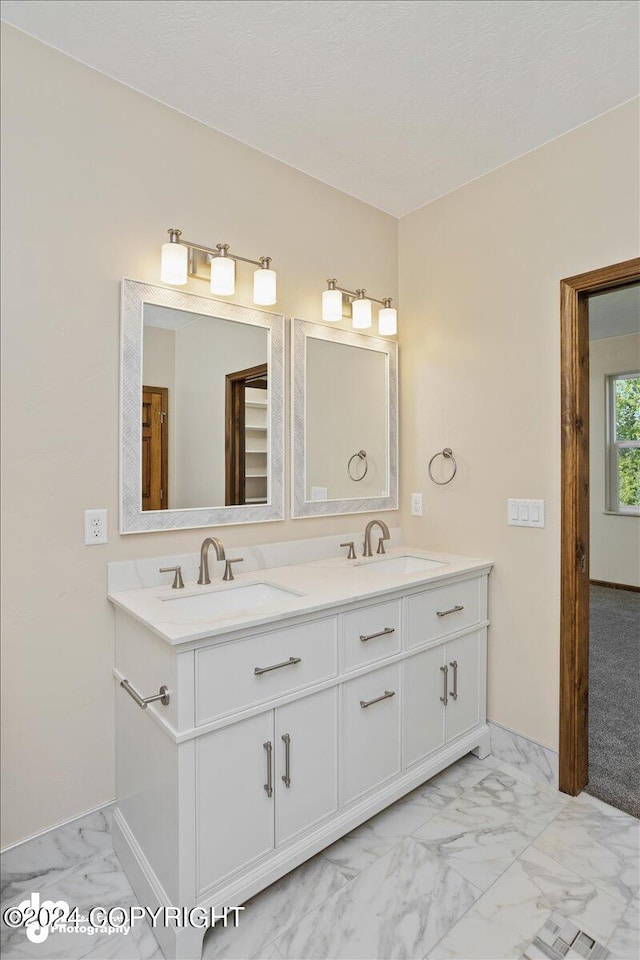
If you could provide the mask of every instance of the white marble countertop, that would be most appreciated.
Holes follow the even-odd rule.
[[[108,598],[113,604],[144,624],[172,646],[295,618],[343,604],[379,598],[399,590],[446,580],[464,573],[489,571],[494,564],[490,561],[404,547],[387,550],[386,556],[352,561],[339,557],[236,574],[233,583],[224,583],[218,577],[205,587],[186,581],[184,589],[176,590],[166,586],[159,586],[109,593]],[[180,599],[236,589],[251,584],[265,584],[293,591],[292,595],[272,605],[236,612],[223,618],[208,615],[196,619],[181,609]],[[376,565],[384,559],[407,556],[434,560],[444,565],[408,574],[376,570]]]

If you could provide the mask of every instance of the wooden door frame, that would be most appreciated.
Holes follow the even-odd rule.
[[[245,504],[245,482],[244,467],[246,454],[245,449],[245,408],[244,389],[253,382],[257,388],[267,389],[268,366],[267,362],[227,374],[225,384],[225,505]]]
[[[160,465],[161,475],[160,479],[161,491],[161,502],[160,509],[164,510],[168,509],[168,394],[169,392],[167,387],[159,387],[146,385],[142,385],[142,397],[147,392],[155,393],[160,395],[164,415],[161,420],[161,461]]]
[[[562,280],[560,284],[561,302],[561,412],[562,419],[561,502],[561,580],[559,789],[575,797],[588,783],[588,685],[589,651],[589,352],[588,295],[640,281],[640,257],[603,268]]]

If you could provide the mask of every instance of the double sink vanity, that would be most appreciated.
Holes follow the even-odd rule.
[[[471,750],[484,757],[490,751],[485,702],[486,674],[487,588],[490,562],[396,547],[370,558],[346,559],[336,537],[335,557],[239,573],[231,583],[222,581],[223,562],[217,563],[210,585],[188,580],[175,589],[165,573],[155,586],[109,592],[116,610],[117,748],[117,807],[114,817],[115,847],[141,901],[149,905],[236,906]],[[203,930],[173,926],[155,930],[168,957],[198,957]]]
[[[486,712],[487,587],[490,562],[399,547],[399,530],[391,538],[384,520],[369,520],[363,533],[268,544],[226,556],[222,526],[285,520],[285,461],[291,459],[290,519],[378,513],[398,509],[398,349],[395,341],[126,279],[122,288],[121,477],[120,531],[122,535],[207,527],[199,553],[109,565],[109,598],[115,609],[117,805],[114,815],[114,846],[142,905],[221,909],[239,905],[471,750],[484,757],[490,749]],[[189,926],[182,915],[154,930],[167,957],[200,958],[204,926]],[[290,404],[291,450],[286,452],[285,410]]]

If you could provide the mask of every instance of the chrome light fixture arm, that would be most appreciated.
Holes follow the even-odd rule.
[[[170,243],[176,243],[191,249],[204,253],[213,257],[227,256],[231,259],[268,269],[272,258],[268,257],[261,257],[256,260],[244,257],[234,253],[229,252],[230,248],[229,244],[223,243],[219,243],[214,247],[207,246],[188,240],[182,238],[182,231],[176,228],[169,228],[168,233]]]
[[[212,293],[228,297],[235,293],[235,268],[237,262],[247,263],[258,268],[254,273],[254,289],[253,300],[259,307],[276,304],[276,273],[271,268],[271,257],[263,256],[256,259],[229,252],[229,244],[219,243],[212,247],[182,238],[182,231],[177,228],[168,228],[169,241],[162,246],[161,279],[166,283],[179,286],[187,283],[189,275],[200,279],[207,279],[206,267],[207,261],[210,268],[210,284]],[[198,270],[198,261],[203,268]]]

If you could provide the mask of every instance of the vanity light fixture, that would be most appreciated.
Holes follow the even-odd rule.
[[[229,252],[229,244],[219,243],[213,248],[182,239],[182,232],[176,228],[168,229],[169,241],[162,246],[161,269],[161,280],[167,284],[176,285],[186,284],[189,276],[206,279],[206,274],[203,270],[209,263],[210,273],[210,289],[212,293],[223,296],[232,296],[235,291],[236,261],[252,264],[259,268],[254,273],[253,300],[256,305],[267,306],[276,304],[276,272],[271,270],[271,257],[261,257],[257,260],[247,258]]]
[[[397,332],[397,310],[391,306],[392,298],[379,299],[366,296],[366,290],[362,288],[352,291],[338,286],[336,278],[327,280],[327,288],[322,295],[322,319],[326,322],[338,322],[344,317],[343,306],[345,298],[351,307],[352,325],[354,329],[369,329],[372,325],[372,301],[381,304],[382,308],[378,314],[378,334],[385,336],[394,336]]]

